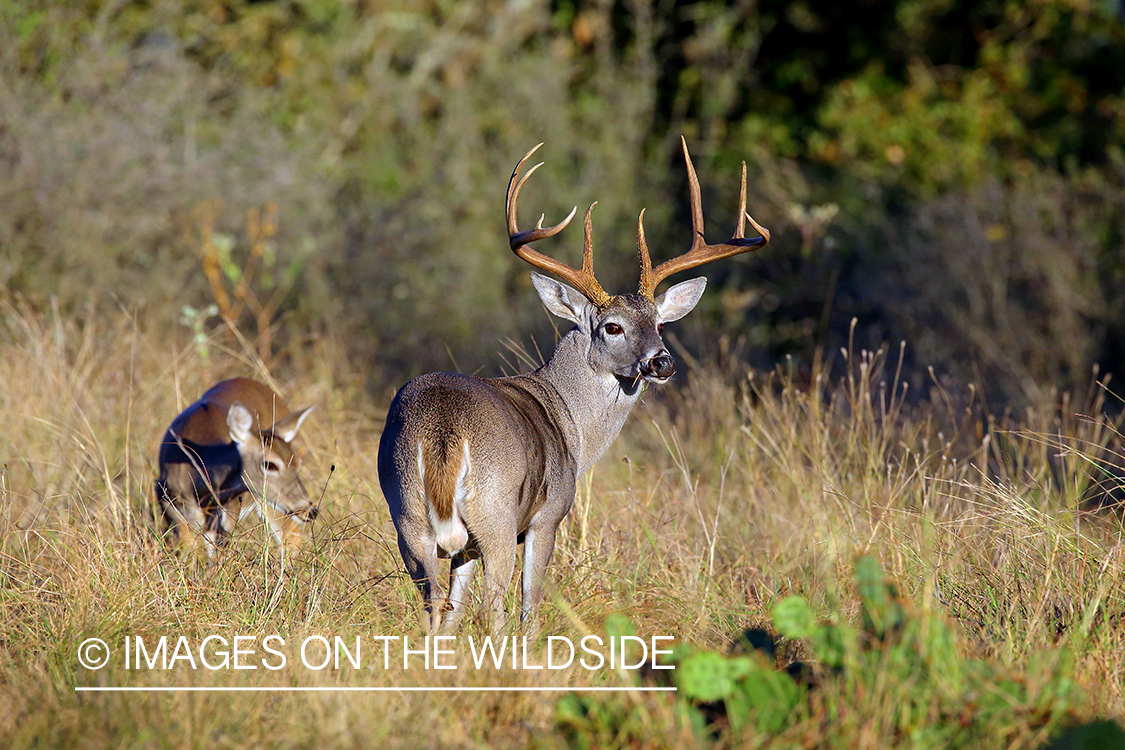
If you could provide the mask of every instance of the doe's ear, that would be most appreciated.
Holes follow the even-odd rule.
[[[565,284],[532,271],[531,279],[544,305],[552,314],[580,325],[587,319],[588,308],[592,305],[580,292]]]
[[[228,408],[227,423],[232,440],[240,447],[248,443],[252,437],[254,422],[253,416],[247,408],[240,403],[234,403]]]
[[[677,284],[669,288],[655,300],[659,322],[664,323],[677,320],[688,314],[698,304],[706,285],[706,277],[698,277]]]
[[[309,406],[297,412],[291,413],[274,424],[269,430],[276,437],[280,438],[287,443],[291,443],[296,436],[303,422],[314,407]]]

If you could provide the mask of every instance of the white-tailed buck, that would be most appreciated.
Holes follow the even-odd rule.
[[[172,422],[160,445],[156,494],[170,532],[180,544],[196,547],[202,539],[209,557],[224,543],[238,522],[253,509],[269,524],[274,540],[281,551],[299,542],[302,527],[316,518],[318,513],[298,475],[300,453],[293,441],[312,407],[291,413],[285,401],[261,382],[238,377],[215,384]]]
[[[530,243],[558,234],[574,217],[576,209],[556,226],[518,231],[516,205],[522,187],[540,163],[519,179],[520,170],[538,145],[516,165],[507,188],[506,213],[511,249],[522,259],[569,282],[573,287],[532,272],[532,282],[548,311],[576,325],[559,342],[550,360],[536,371],[510,377],[481,379],[454,373],[427,374],[410,381],[398,391],[390,407],[378,454],[379,480],[396,527],[401,555],[425,602],[424,628],[432,632],[453,630],[465,609],[468,588],[479,561],[483,563],[491,630],[497,633],[504,621],[503,597],[513,574],[518,542],[524,543],[521,618],[526,619],[543,597],[543,577],[553,552],[557,529],[573,504],[577,479],[601,457],[617,435],[647,382],[663,384],[673,375],[675,363],[660,338],[663,325],[687,315],[701,298],[706,280],[702,277],[682,282],[655,297],[656,287],[671,274],[767,245],[770,234],[746,214],[746,166],[743,162],[737,228],[731,240],[714,246],[705,243],[699,184],[684,141],[693,223],[693,239],[690,251],[653,269],[639,214],[637,238],[641,272],[638,292],[614,296],[604,291],[592,271],[591,208],[585,213],[582,269],[573,269],[528,247]],[[452,557],[448,593],[439,572],[438,559]],[[744,237],[746,219],[762,236]]]

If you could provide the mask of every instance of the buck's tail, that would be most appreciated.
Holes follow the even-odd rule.
[[[429,512],[430,520],[438,547],[450,556],[462,550],[468,542],[468,533],[461,518],[460,507],[470,494],[469,478],[471,470],[468,440],[457,441],[453,436],[442,436],[434,438],[423,438],[418,444],[418,467],[422,490]]]

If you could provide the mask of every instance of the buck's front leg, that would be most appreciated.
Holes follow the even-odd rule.
[[[502,629],[506,618],[504,599],[514,571],[517,542],[516,522],[513,516],[492,519],[493,525],[478,537],[478,545],[483,562],[485,585],[485,601],[490,613],[490,632],[494,635],[498,635]]]
[[[572,507],[576,491],[576,483],[574,477],[574,465],[567,466],[559,482],[550,490],[545,503],[533,516],[524,535],[521,623],[529,623],[544,596],[544,580],[555,546],[558,527]]]
[[[559,521],[545,521],[534,519],[525,533],[523,559],[521,623],[528,624],[542,600],[544,591],[543,586],[545,575],[553,553]],[[532,622],[527,626],[534,627]]]

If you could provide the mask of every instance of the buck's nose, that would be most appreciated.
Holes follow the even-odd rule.
[[[642,363],[641,368],[642,374],[648,376],[661,379],[665,379],[671,377],[675,369],[675,361],[666,351]]]
[[[314,506],[307,511],[306,515],[309,522],[314,521],[317,517],[319,512],[318,508]]]

